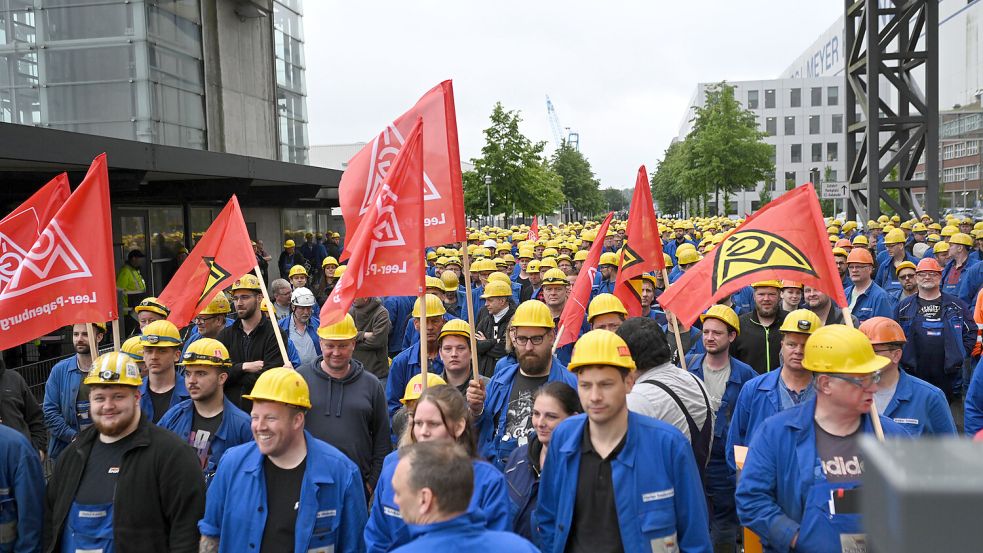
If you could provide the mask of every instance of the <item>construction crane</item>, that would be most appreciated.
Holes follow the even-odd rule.
[[[564,141],[575,150],[579,152],[579,133],[572,132],[570,127],[562,127],[560,123],[556,110],[548,95],[546,97],[547,114],[551,127],[555,144],[558,149]]]

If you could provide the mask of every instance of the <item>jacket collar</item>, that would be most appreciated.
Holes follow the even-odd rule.
[[[335,481],[327,470],[321,470],[325,468],[319,465],[320,460],[316,454],[320,449],[320,445],[306,429],[304,435],[307,450],[304,480],[306,483],[309,480],[316,484],[320,484],[324,483],[329,484]],[[266,456],[260,453],[258,445],[253,441],[250,446],[253,449],[248,453],[248,458],[243,464],[243,472],[253,475],[253,477],[258,477],[262,470],[264,461]]]
[[[586,426],[589,422],[586,414],[580,414],[567,419],[574,430],[566,436],[564,442],[556,446],[563,453],[569,455],[579,454]],[[624,445],[615,460],[620,463],[633,468],[636,455],[637,439],[633,430],[641,421],[642,415],[628,411],[628,422]]]
[[[420,525],[407,525],[407,529],[414,539],[426,534],[443,534],[447,533],[460,534],[468,530],[477,531],[482,528],[485,518],[478,513],[467,512],[453,518],[443,521],[430,524]]]

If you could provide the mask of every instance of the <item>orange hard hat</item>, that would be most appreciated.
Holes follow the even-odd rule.
[[[873,345],[882,344],[901,344],[906,342],[906,337],[900,324],[894,320],[886,317],[879,316],[868,319],[860,325],[859,330],[865,334]]]
[[[943,270],[935,258],[923,258],[918,262],[916,269],[916,273],[921,272],[937,272],[941,273]]]
[[[847,264],[864,264],[874,266],[874,261],[869,250],[865,248],[853,248],[847,257]]]
[[[844,238],[838,240],[834,245],[834,247],[843,248],[847,250],[851,249],[853,246],[852,242],[848,239]]]

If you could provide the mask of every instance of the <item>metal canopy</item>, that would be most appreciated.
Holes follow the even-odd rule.
[[[845,0],[845,40],[848,54],[846,77],[846,138],[847,168],[850,187],[849,218],[876,219],[880,214],[880,199],[899,215],[927,213],[935,219],[939,215],[938,0]],[[924,190],[925,205],[921,206],[913,198],[912,189]],[[915,178],[916,165],[924,161],[924,177]],[[897,200],[887,193],[892,190],[897,191]],[[919,85],[918,80],[924,83],[924,92]]]

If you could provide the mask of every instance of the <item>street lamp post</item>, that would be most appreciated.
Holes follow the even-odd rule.
[[[486,225],[491,225],[491,212],[490,189],[490,185],[492,181],[492,177],[489,175],[485,175],[484,180],[486,185],[487,207],[487,214]]]

